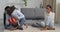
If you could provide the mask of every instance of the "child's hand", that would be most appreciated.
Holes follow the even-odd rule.
[[[24,26],[25,25],[27,29],[28,27],[28,26],[25,22]]]
[[[20,26],[20,23],[18,21],[18,26]]]

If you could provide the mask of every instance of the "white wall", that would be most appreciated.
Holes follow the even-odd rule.
[[[41,4],[42,0],[28,0],[27,5],[26,7],[31,8],[40,8],[40,2]]]
[[[58,16],[57,14],[58,18],[58,23],[60,23],[60,0],[57,0],[57,12]]]
[[[0,18],[3,18],[3,15],[5,4],[4,5],[5,1],[1,0],[0,0]]]
[[[40,8],[40,2],[41,4],[42,0],[30,0],[26,1],[28,2],[26,7],[24,6],[24,2],[21,0],[0,0],[0,18],[3,18],[3,15],[5,6],[11,5],[15,5],[16,7],[20,9],[21,8]]]

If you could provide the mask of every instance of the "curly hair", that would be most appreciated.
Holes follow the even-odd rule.
[[[6,10],[11,7],[7,6],[6,5],[5,10]]]

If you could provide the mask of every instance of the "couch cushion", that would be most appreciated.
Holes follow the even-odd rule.
[[[22,12],[26,17],[27,18],[44,18],[44,12],[47,10],[43,8],[21,8]]]
[[[34,8],[21,8],[22,13],[27,17],[25,18],[35,18],[34,13]]]
[[[44,13],[45,9],[41,8],[35,8],[35,17],[38,18],[44,18]]]

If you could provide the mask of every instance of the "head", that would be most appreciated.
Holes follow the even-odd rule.
[[[11,6],[11,10],[13,11],[17,8],[14,6],[15,5]]]
[[[7,13],[7,14],[11,15],[12,11],[13,12],[15,8],[15,6],[7,6],[6,5],[5,10]]]
[[[7,6],[5,7],[5,11],[7,11],[11,9],[9,8],[11,7]]]
[[[8,14],[10,14],[11,10],[11,9],[8,5],[7,7],[6,5],[5,10],[7,13]]]
[[[48,13],[50,13],[51,10],[52,12],[52,7],[49,5],[47,5],[46,8]]]

